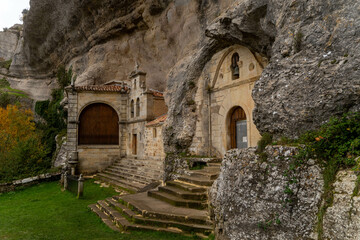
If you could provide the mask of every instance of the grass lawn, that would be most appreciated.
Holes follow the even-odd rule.
[[[175,234],[147,231],[135,231],[128,234],[122,234],[111,230],[92,212],[86,207],[94,202],[116,194],[111,188],[101,188],[92,181],[86,181],[84,189],[84,199],[78,199],[71,193],[61,191],[58,182],[44,183],[14,192],[0,194],[0,239],[5,240],[73,240],[105,239],[144,240],[186,240],[195,239]]]

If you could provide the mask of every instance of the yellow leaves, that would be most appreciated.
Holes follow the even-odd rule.
[[[35,124],[33,121],[33,114],[30,109],[26,110],[20,110],[17,106],[13,105],[8,105],[6,109],[0,108],[0,152],[6,152],[10,150],[20,141],[26,140],[35,135],[36,135],[35,130]]]

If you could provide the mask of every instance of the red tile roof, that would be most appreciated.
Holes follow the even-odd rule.
[[[164,97],[164,94],[162,92],[155,90],[150,89],[150,92],[154,95],[152,96],[159,97]]]
[[[153,126],[161,124],[167,119],[167,114],[164,114],[152,121],[147,123],[146,126]]]
[[[125,86],[126,87],[114,85],[91,85],[89,86],[77,86],[76,85],[75,90],[84,91],[93,91],[110,92],[121,92],[126,93],[130,90],[129,88]]]

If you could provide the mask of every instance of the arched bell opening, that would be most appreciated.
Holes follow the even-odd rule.
[[[117,112],[110,106],[106,104],[102,103],[94,103],[84,108],[80,115],[79,119],[78,138],[78,145],[119,145],[119,120]]]
[[[248,146],[247,125],[247,119],[245,111],[240,107],[239,106],[231,109],[229,113],[229,134],[230,140],[229,149],[233,149],[236,148],[240,149],[249,147]]]
[[[232,56],[231,61],[231,66],[230,66],[232,74],[232,80],[238,79],[240,77],[239,60],[239,55],[236,51]]]

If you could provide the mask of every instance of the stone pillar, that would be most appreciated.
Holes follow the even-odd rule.
[[[63,179],[64,181],[64,190],[67,190],[68,186],[68,182],[67,175],[69,173],[65,172],[64,175]]]
[[[84,184],[84,179],[81,173],[80,176],[78,180],[78,192],[77,197],[79,198],[83,196]]]
[[[78,114],[78,95],[76,91],[72,88],[67,88],[68,98],[68,115],[67,136],[67,150],[69,154],[69,158],[68,162],[70,166],[72,175],[75,175],[78,162],[77,142],[78,122],[77,118]]]

